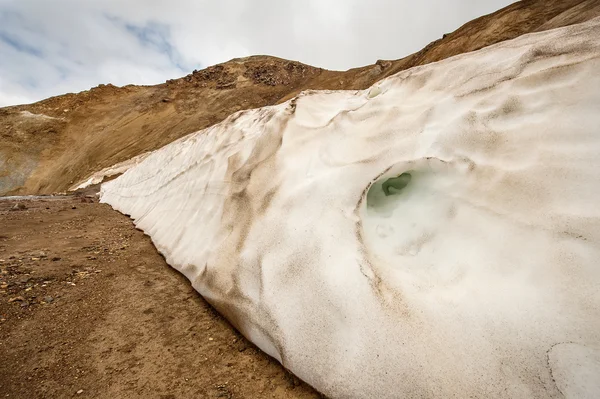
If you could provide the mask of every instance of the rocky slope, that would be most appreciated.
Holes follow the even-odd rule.
[[[520,1],[496,12],[472,21],[428,45],[421,51],[396,61],[379,60],[375,64],[342,72],[331,71],[273,57],[258,56],[232,60],[156,86],[120,86],[104,85],[76,94],[68,94],[47,99],[34,104],[0,108],[0,195],[46,193],[65,191],[94,172],[148,151],[156,149],[176,139],[219,122],[234,112],[282,102],[307,89],[363,89],[381,79],[411,67],[437,61],[525,34],[582,22],[600,15],[600,0],[570,0],[550,2],[542,0]]]

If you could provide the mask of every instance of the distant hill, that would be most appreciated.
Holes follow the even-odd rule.
[[[280,103],[294,97],[301,91],[311,89],[364,89],[381,79],[403,70],[478,49],[525,34],[582,22],[600,16],[600,0],[571,0],[561,1],[525,0],[474,20],[428,45],[421,51],[395,61],[378,60],[375,64],[344,71],[331,71],[269,56],[256,56],[231,60],[156,86],[125,86],[101,85],[86,91],[49,98],[33,104],[0,108],[0,195],[17,194],[46,194],[65,191],[94,172],[162,146],[188,134],[217,123],[236,111]],[[396,40],[392,37],[383,40]]]

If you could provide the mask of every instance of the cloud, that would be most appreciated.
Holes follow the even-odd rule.
[[[149,51],[153,51],[164,54],[168,57],[171,63],[176,66],[182,71],[186,69],[182,66],[181,57],[178,51],[170,42],[170,26],[165,24],[154,21],[145,22],[142,26],[127,22],[117,17],[107,16],[107,18],[122,28],[128,33],[136,37],[140,45]]]
[[[41,49],[31,46],[26,43],[19,41],[19,39],[13,37],[7,32],[0,32],[0,41],[20,52],[24,52],[34,56],[41,57],[42,53]]]
[[[346,69],[372,63],[379,59],[398,59],[418,50],[428,43],[471,19],[509,4],[511,0],[426,0],[419,2],[404,0],[315,0],[293,1],[271,0],[173,0],[168,2],[161,0],[0,0],[0,106],[34,101],[53,95],[84,90],[101,83],[126,84],[156,84],[232,58],[258,54],[267,54],[295,60],[330,69]]]

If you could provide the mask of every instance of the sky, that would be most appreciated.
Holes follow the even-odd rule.
[[[0,106],[28,103],[55,95],[86,90],[99,84],[157,84],[233,58],[262,54],[277,56],[328,69],[342,70],[374,63],[377,59],[399,59],[422,48],[428,43],[457,28],[465,22],[511,4],[510,0],[185,0],[0,0]]]

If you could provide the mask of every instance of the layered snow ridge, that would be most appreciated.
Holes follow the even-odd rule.
[[[249,339],[305,381],[332,398],[562,398],[600,398],[600,19],[583,24],[526,36],[474,52],[399,73],[364,91],[311,91],[278,106],[238,112],[217,125],[185,137],[154,152],[118,178],[102,185],[101,200],[133,218],[165,257],[219,311]]]

